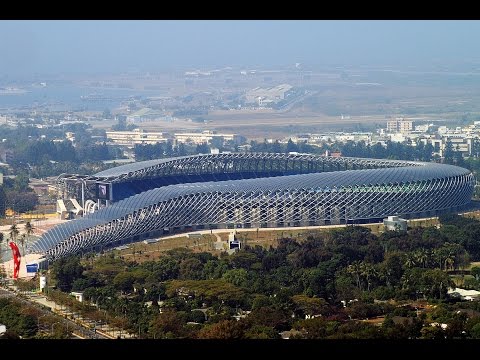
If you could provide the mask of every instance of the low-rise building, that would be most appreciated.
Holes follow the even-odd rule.
[[[244,138],[237,134],[230,134],[218,133],[215,131],[210,130],[206,130],[200,133],[175,133],[174,135],[175,141],[179,143],[190,144],[209,144],[215,139],[219,139],[223,141],[223,142],[232,141],[237,144],[243,143]]]
[[[286,93],[292,89],[292,86],[288,84],[282,84],[273,87],[265,88],[257,87],[249,91],[245,94],[246,102],[249,103],[256,103],[261,106],[264,106],[268,104],[275,103],[285,99]]]
[[[136,129],[132,131],[107,131],[106,134],[107,139],[111,141],[112,143],[124,146],[133,146],[137,144],[150,144],[163,143],[167,142],[169,138],[166,133],[160,132],[147,132],[141,129]]]
[[[397,216],[387,216],[389,217],[385,219],[384,218],[383,223],[387,230],[396,231],[406,231],[407,229],[407,220],[400,218]]]
[[[387,132],[392,133],[408,133],[412,131],[414,127],[413,122],[412,120],[406,120],[403,118],[395,118],[397,119],[387,121]]]
[[[454,289],[450,288],[447,292],[449,296],[463,300],[472,301],[480,299],[480,291],[474,290],[468,290],[460,288],[458,288],[458,287]]]

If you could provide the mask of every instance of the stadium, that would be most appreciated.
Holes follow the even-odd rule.
[[[442,213],[463,210],[471,201],[475,180],[470,170],[450,165],[394,160],[318,156],[309,154],[249,153],[225,153],[152,160],[115,167],[90,176],[63,174],[58,179],[58,185],[64,199],[73,199],[80,209],[75,219],[56,226],[48,231],[32,245],[31,252],[44,254],[50,261],[73,254],[115,247],[125,244],[178,233],[209,229],[269,228],[309,226],[336,224],[353,224],[379,221],[388,216],[395,215],[407,218],[437,216]],[[76,199],[81,199],[81,207]]]

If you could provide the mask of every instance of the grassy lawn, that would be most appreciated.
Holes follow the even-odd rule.
[[[473,267],[480,267],[480,261],[478,262],[471,262],[467,269],[468,270],[469,270]]]
[[[156,260],[166,251],[176,248],[189,248],[196,252],[210,252],[218,256],[222,251],[216,249],[214,243],[220,238],[222,242],[226,245],[231,230],[214,234],[203,234],[196,238],[191,238],[184,236],[160,239],[158,242],[147,244],[141,242],[129,245],[129,248],[121,251],[114,250],[115,255],[140,262]],[[326,227],[322,228],[296,229],[281,229],[277,230],[265,229],[260,229],[260,231],[243,231],[237,228],[237,238],[241,240],[244,244],[251,246],[259,245],[267,248],[277,246],[279,239],[287,237],[293,238],[300,242],[305,241],[309,236],[338,229],[337,227]],[[437,218],[430,218],[428,219],[418,219],[408,220],[408,224],[409,228],[425,227],[440,225]],[[384,226],[381,222],[374,224],[365,224],[359,225],[370,229],[374,235],[380,235],[384,230]],[[476,217],[480,218],[480,210],[466,214],[464,216]],[[472,262],[467,270],[474,266],[480,266],[480,262]]]

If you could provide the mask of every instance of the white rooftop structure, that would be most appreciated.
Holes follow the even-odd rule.
[[[458,288],[458,287],[454,289],[450,288],[447,293],[451,296],[455,297],[459,297],[465,300],[473,301],[474,300],[478,298],[480,294],[480,291],[474,290],[468,290],[460,288]]]

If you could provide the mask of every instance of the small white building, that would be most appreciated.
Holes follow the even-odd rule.
[[[231,250],[240,250],[241,248],[241,243],[239,239],[237,239],[236,235],[236,231],[229,233],[228,242],[228,249]]]
[[[407,229],[407,220],[400,218],[397,216],[387,216],[389,217],[385,219],[384,218],[383,223],[387,230],[398,231],[406,231]]]
[[[83,292],[72,292],[69,294],[75,297],[77,301],[82,302],[83,302],[84,296]]]
[[[2,324],[0,324],[0,335],[4,334],[6,331],[6,326]]]
[[[450,288],[447,292],[449,296],[459,298],[463,300],[471,301],[480,299],[480,291],[474,290],[468,290],[460,288],[459,289],[458,287],[454,289]]]

